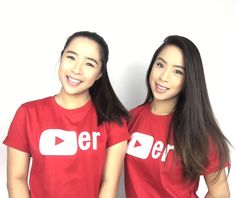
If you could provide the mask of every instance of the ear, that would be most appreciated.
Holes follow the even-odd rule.
[[[102,77],[102,72],[100,72],[96,79],[96,80],[100,79],[101,75]]]

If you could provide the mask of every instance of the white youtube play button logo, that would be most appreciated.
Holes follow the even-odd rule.
[[[39,145],[40,153],[43,155],[74,155],[77,151],[77,143],[76,132],[72,131],[66,131],[59,129],[46,129],[41,135]]]
[[[154,138],[152,136],[144,134],[138,132],[134,132],[131,136],[131,141],[129,142],[127,150],[127,154],[143,159],[146,159],[148,156],[151,150],[153,144]]]

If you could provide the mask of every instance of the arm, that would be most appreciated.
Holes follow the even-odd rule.
[[[30,195],[28,186],[27,182],[29,165],[30,159],[29,154],[26,153],[18,150],[11,147],[8,147],[7,152],[7,185],[9,196],[9,198],[16,198],[20,196],[20,197],[25,198],[30,198]]]
[[[117,191],[122,167],[125,154],[127,145],[127,141],[123,141],[107,149],[105,165],[104,164],[103,176],[101,184],[101,186],[99,194],[99,198],[107,198],[107,197],[111,198],[115,198],[116,196]]]
[[[205,197],[206,198],[229,198],[230,196],[229,188],[227,180],[227,177],[224,169],[221,173],[218,180],[214,181],[214,179],[218,172],[215,172],[204,176],[206,184],[208,188],[208,191]]]

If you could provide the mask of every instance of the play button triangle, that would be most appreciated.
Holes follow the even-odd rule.
[[[134,147],[138,147],[142,146],[142,145],[137,139],[134,146]]]
[[[63,142],[64,142],[64,140],[56,136],[55,139],[55,145],[57,145]]]

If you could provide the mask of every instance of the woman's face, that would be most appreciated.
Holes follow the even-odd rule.
[[[101,77],[101,71],[102,65],[100,53],[100,46],[94,41],[88,38],[84,37],[78,37],[73,39],[65,50],[61,58],[61,60],[58,73],[62,86],[61,94],[81,96],[88,98],[89,96],[89,88],[93,85],[95,81]]]
[[[154,102],[158,101],[167,102],[165,103],[174,107],[177,101],[179,93],[180,93],[183,87],[185,76],[185,72],[183,55],[181,49],[173,45],[166,45],[158,55],[152,67],[152,68],[149,79],[150,86],[154,97]]]

